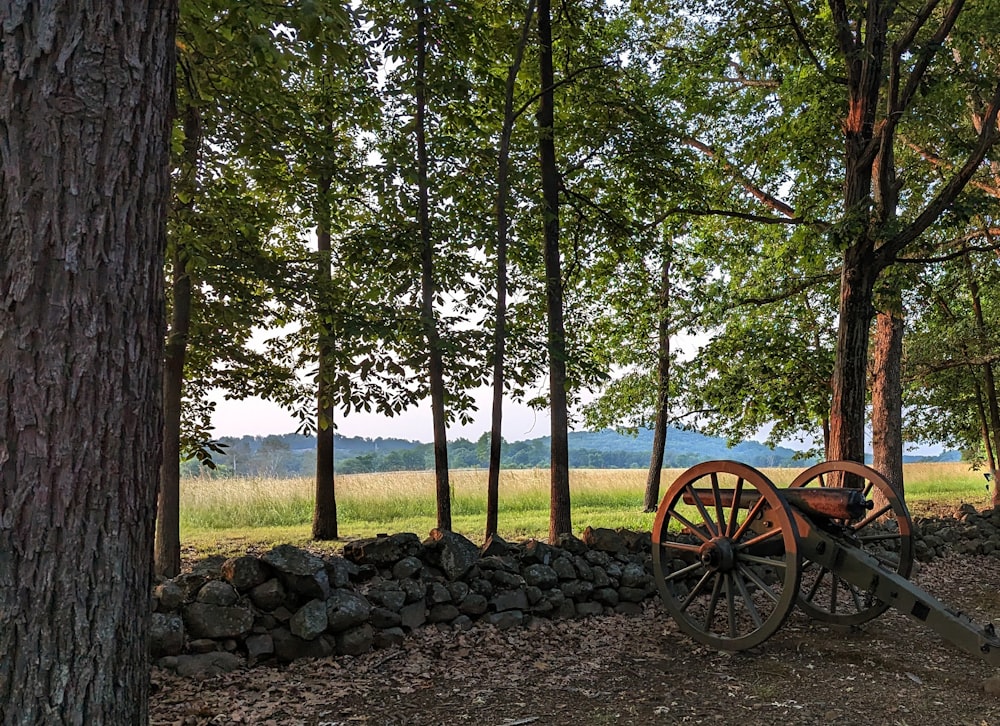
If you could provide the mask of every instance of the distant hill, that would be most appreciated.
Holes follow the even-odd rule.
[[[296,434],[263,436],[221,437],[227,453],[214,457],[220,472],[265,476],[308,476],[315,473],[315,438]],[[811,459],[799,458],[801,453],[786,447],[771,448],[759,442],[747,441],[730,448],[723,439],[704,435],[693,431],[669,428],[664,467],[685,468],[707,460],[733,459],[758,467],[801,467],[815,462]],[[432,445],[404,439],[335,436],[335,467],[341,473],[429,470],[434,466]],[[648,467],[652,443],[652,431],[643,428],[635,435],[622,434],[611,430],[569,433],[569,464],[574,468],[637,469]],[[502,465],[506,468],[546,468],[549,464],[550,436],[505,443],[502,450]],[[485,468],[488,464],[488,445],[486,436],[475,442],[460,438],[449,443],[449,463],[454,468]],[[903,456],[906,462],[959,460],[958,452],[947,452],[937,457]],[[197,462],[185,462],[185,472],[190,475],[198,472]]]

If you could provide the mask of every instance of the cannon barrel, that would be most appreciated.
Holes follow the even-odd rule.
[[[802,512],[811,516],[848,520],[853,520],[861,517],[873,507],[873,503],[865,498],[861,490],[837,487],[811,488],[797,488],[779,489],[778,492],[789,505]],[[717,493],[719,500],[718,504],[725,508],[732,508],[735,490],[727,488],[716,489],[691,487],[683,496],[683,501],[690,505],[696,504],[692,492],[704,506],[715,506]],[[761,494],[755,490],[740,491],[738,507],[747,510],[757,504]]]

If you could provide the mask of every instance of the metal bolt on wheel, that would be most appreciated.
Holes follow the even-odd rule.
[[[757,646],[779,629],[793,608],[799,592],[801,569],[797,529],[788,505],[765,475],[750,466],[731,461],[715,461],[698,465],[684,472],[672,485],[661,502],[653,528],[653,562],[657,585],[666,608],[683,631],[699,642],[725,650],[743,650]]]

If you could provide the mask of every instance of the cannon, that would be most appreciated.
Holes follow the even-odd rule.
[[[991,623],[980,627],[908,580],[914,557],[912,522],[905,504],[885,478],[867,466],[848,461],[829,461],[807,468],[785,489],[779,489],[759,470],[736,461],[714,461],[696,465],[679,476],[660,502],[652,531],[652,555],[655,578],[663,603],[682,631],[698,642],[724,650],[741,651],[760,645],[780,628],[796,605],[813,619],[853,627],[874,619],[892,607],[921,622],[958,647],[1000,667],[1000,641]]]

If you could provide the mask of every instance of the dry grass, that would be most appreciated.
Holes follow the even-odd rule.
[[[306,478],[286,479],[235,478],[231,479],[188,479],[181,483],[182,537],[201,548],[220,538],[243,541],[308,541],[315,482]],[[427,532],[436,525],[435,485],[433,472],[401,472],[337,476],[336,491],[341,534],[352,538],[397,531]],[[599,470],[577,469],[570,472],[574,527],[579,531],[588,526],[650,530],[653,515],[641,512],[646,473],[642,470]],[[907,499],[915,516],[949,509],[964,501],[983,508],[989,503],[984,477],[961,463],[908,464],[905,468]],[[506,470],[500,476],[500,534],[508,538],[541,537],[548,531],[549,475],[546,470]],[[451,472],[453,529],[479,541],[485,519],[486,471],[462,470]],[[764,469],[764,473],[779,487],[788,485],[800,469]],[[672,469],[663,471],[661,495],[683,470]]]

